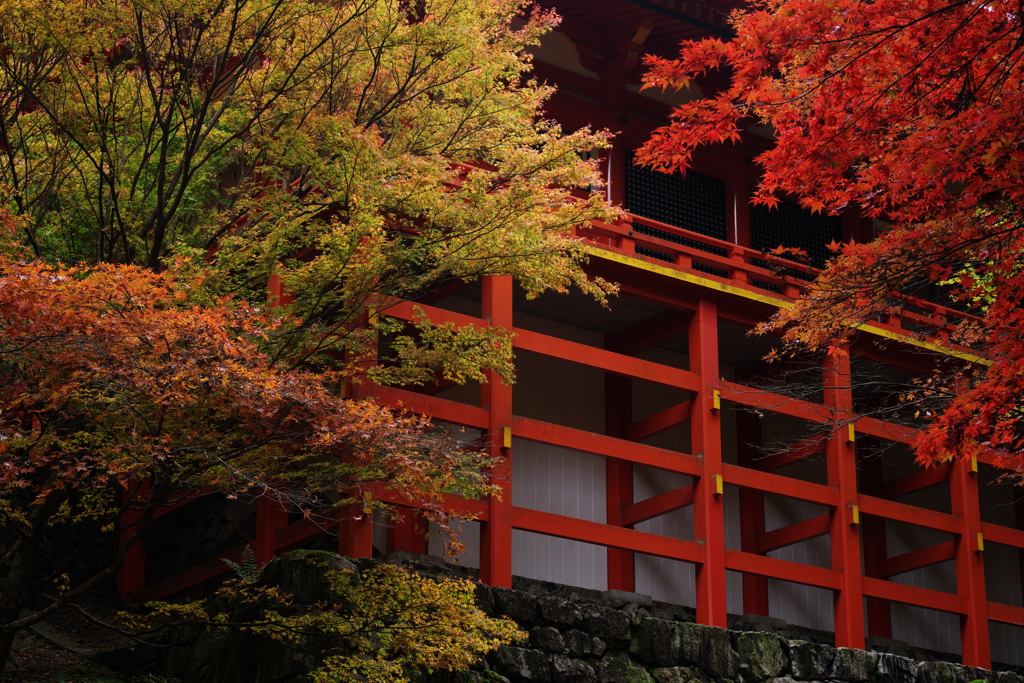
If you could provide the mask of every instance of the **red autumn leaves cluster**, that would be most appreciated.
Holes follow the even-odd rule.
[[[735,16],[736,39],[726,42],[714,39],[684,44],[677,60],[651,59],[648,87],[682,88],[698,80],[708,96],[677,107],[671,125],[658,130],[639,155],[641,160],[663,170],[684,170],[698,144],[738,141],[743,130],[754,124],[771,126],[777,142],[757,159],[764,172],[754,201],[772,204],[783,195],[795,195],[809,209],[838,213],[851,207],[895,225],[871,244],[845,245],[842,253],[794,308],[780,313],[767,328],[784,331],[787,340],[812,349],[837,347],[859,323],[891,312],[916,285],[953,281],[953,294],[979,318],[962,326],[956,341],[990,360],[992,365],[957,373],[958,396],[920,439],[918,454],[926,462],[976,454],[980,449],[997,448],[1013,466],[1024,463],[1024,430],[1019,426],[1024,398],[1024,280],[1016,264],[1023,252],[1024,107],[1024,27],[1019,4],[1001,0],[974,2],[939,0],[769,0]]]

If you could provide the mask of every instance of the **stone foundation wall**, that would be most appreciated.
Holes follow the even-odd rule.
[[[730,630],[695,624],[693,609],[653,601],[647,596],[617,591],[594,591],[516,577],[511,590],[477,584],[477,603],[489,615],[504,615],[516,621],[529,636],[527,641],[491,652],[469,672],[436,672],[420,676],[420,683],[966,683],[1024,683],[1024,677],[1013,671],[992,672],[943,661],[943,654],[912,650],[905,642],[872,641],[875,652],[833,647],[831,633],[801,629],[772,618],[754,616],[730,617]],[[165,651],[159,668],[163,674],[191,683],[309,683],[308,672],[317,665],[315,657],[246,632],[203,637]],[[301,551],[281,560],[297,564],[278,566],[274,573],[301,604],[315,604],[317,578],[307,572],[323,573],[320,564],[305,565]],[[409,565],[427,573],[475,578],[475,571],[446,564],[440,558],[396,552],[380,560],[355,560],[355,566],[361,571],[380,561]],[[334,561],[352,567],[346,560],[334,556]]]

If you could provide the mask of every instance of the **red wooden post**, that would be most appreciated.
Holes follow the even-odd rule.
[[[122,600],[131,601],[141,592],[145,585],[146,545],[147,538],[143,535],[135,541],[127,551],[125,561],[118,573],[116,581],[117,589]],[[118,536],[119,546],[123,546],[134,532],[143,515],[142,510],[128,509],[122,513],[120,521],[120,531]],[[149,492],[150,484],[148,480],[143,482],[129,482],[124,493],[126,499],[145,501]]]
[[[606,512],[608,525],[624,526],[623,509],[633,503],[633,472],[631,463],[613,458],[606,458]],[[631,407],[632,397],[630,378],[619,375],[605,374],[605,416],[606,432],[609,436],[623,438],[623,428],[631,423],[632,413]],[[633,592],[635,588],[634,554],[630,551],[608,547],[607,552],[607,588]]]
[[[724,525],[724,491],[723,487],[720,416],[718,393],[719,369],[716,303],[702,298],[689,327],[689,347],[690,369],[700,375],[699,392],[692,400],[691,427],[693,453],[702,456],[702,472],[694,483],[694,539],[704,545],[704,562],[697,567],[696,582],[697,621],[702,624],[727,627]]]
[[[887,557],[887,547],[885,522],[883,518],[870,515],[862,518],[865,575],[874,578],[888,578],[881,576],[881,564]],[[891,604],[888,600],[872,597],[866,597],[868,634],[875,637],[892,638]],[[880,455],[866,458],[862,458],[860,463],[864,491],[869,495],[880,497],[883,476]]]
[[[606,159],[606,171],[607,195],[608,201],[618,206],[625,207],[625,186],[627,155],[627,145],[622,133],[613,139],[612,146],[607,152]]]
[[[757,536],[765,533],[765,512],[763,492],[746,488],[740,488],[740,499],[741,551],[755,553]],[[738,410],[736,414],[738,441],[738,463],[742,466],[753,469],[760,469],[756,466],[757,446],[761,440],[761,429],[760,418],[746,410]],[[742,577],[743,597],[743,609],[745,613],[769,616],[768,589],[767,577],[754,574],[744,573]]]
[[[367,512],[357,504],[341,508],[340,515],[338,545],[338,554],[345,557],[358,558],[369,558],[373,556],[373,519],[372,512]]]
[[[253,549],[257,566],[261,567],[271,560],[277,552],[276,531],[288,525],[288,513],[284,503],[274,492],[264,492],[258,497],[257,504],[256,531],[253,545]]]
[[[427,527],[422,513],[412,508],[401,508],[402,519],[389,524],[387,528],[387,551],[402,550],[420,554],[426,554],[428,549],[427,542]]]
[[[972,461],[961,459],[953,460],[950,475],[951,512],[962,520],[962,531],[954,544],[957,591],[967,602],[967,614],[961,616],[962,661],[966,665],[991,669],[991,656],[984,565],[984,543],[982,538],[977,473],[973,472]]]
[[[488,449],[491,457],[502,461],[491,472],[492,481],[501,487],[502,494],[489,499],[487,506],[487,519],[482,523],[480,580],[492,586],[511,587],[512,533],[511,467],[512,461],[511,445],[512,387],[503,383],[493,372],[487,371],[487,382],[481,389],[482,407],[488,410]],[[494,326],[512,328],[512,304],[513,284],[511,276],[487,276],[482,279],[482,317]]]
[[[1017,496],[1015,502],[1015,507],[1016,529],[1024,529],[1024,498]],[[1018,550],[1018,560],[1021,571],[1020,576],[1022,591],[1024,594],[1024,547]]]
[[[832,568],[841,572],[841,589],[834,592],[834,621],[836,646],[864,649],[865,645],[861,561],[858,515],[853,514],[858,501],[855,452],[852,432],[845,427],[829,437],[826,448],[828,475],[828,484],[838,490],[838,507],[831,512],[830,537]],[[832,408],[836,418],[841,420],[849,417],[853,408],[852,393],[850,387],[850,361],[847,349],[843,349],[825,358],[823,375],[825,404]]]

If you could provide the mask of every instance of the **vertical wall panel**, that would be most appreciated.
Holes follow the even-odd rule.
[[[990,621],[989,625],[992,648],[992,658],[994,663],[1008,664],[1018,666],[1024,666],[1024,627],[1017,626],[998,622]]]
[[[602,523],[606,520],[605,495],[605,459],[589,454],[522,439],[513,439],[513,505]],[[521,576],[588,588],[605,589],[607,585],[607,553],[604,547],[522,531],[513,530],[513,574]]]
[[[768,586],[770,616],[782,619],[789,623],[826,631],[834,629],[833,594],[830,590],[773,579],[769,579]],[[770,531],[822,515],[829,511],[826,507],[767,493],[765,497],[765,529]],[[820,567],[830,567],[830,549],[828,536],[822,536],[768,552],[769,557]]]
[[[636,591],[662,601],[689,606],[695,606],[695,574],[693,564],[669,559],[637,554],[635,558]],[[646,499],[692,483],[692,477],[639,465],[634,467],[634,500],[638,502]],[[693,540],[693,514],[692,505],[635,525],[638,530],[684,540]]]

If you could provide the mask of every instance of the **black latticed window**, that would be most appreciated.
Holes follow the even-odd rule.
[[[761,252],[781,246],[804,249],[810,257],[810,265],[820,269],[833,254],[824,246],[832,241],[842,241],[842,229],[840,217],[814,213],[794,203],[782,202],[775,209],[756,205],[751,207],[751,226],[753,247]]]
[[[629,154],[626,160],[625,207],[630,213],[721,240],[726,240],[726,193],[724,181],[692,171],[688,172],[685,177],[679,174],[666,174],[633,164],[633,155]],[[705,246],[695,242],[687,246],[706,250]]]

